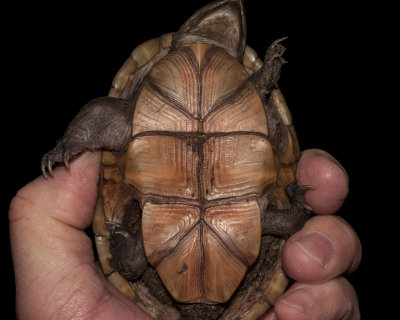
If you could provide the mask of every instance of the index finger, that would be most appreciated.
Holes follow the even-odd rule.
[[[310,185],[316,187],[307,191],[305,196],[307,204],[312,208],[314,213],[319,214],[333,214],[341,207],[347,196],[349,191],[348,186],[349,179],[345,170],[335,158],[325,151],[317,149],[310,149],[303,152],[298,165],[297,172],[297,180],[299,185]]]

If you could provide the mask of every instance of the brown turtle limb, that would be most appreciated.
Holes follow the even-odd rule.
[[[289,209],[267,209],[262,215],[262,234],[264,235],[268,234],[286,238],[293,234],[301,228],[310,215],[311,209],[305,202],[304,197],[306,190],[316,188],[312,186],[298,186],[295,181],[287,185],[286,190],[291,206]]]
[[[118,150],[122,149],[129,140],[131,135],[131,119],[133,110],[132,105],[127,100],[108,97],[104,97],[93,100],[85,105],[71,122],[68,127],[64,135],[54,148],[43,156],[41,162],[41,167],[43,175],[47,178],[47,171],[52,175],[52,167],[57,163],[63,163],[68,167],[70,160],[86,150],[92,151],[97,149]]]
[[[286,60],[282,57],[286,49],[281,42],[288,38],[284,37],[274,41],[267,50],[265,57],[263,66],[256,72],[252,76],[252,78],[260,95],[264,99],[269,94],[270,94],[273,89],[278,87],[278,81],[280,76],[281,70],[282,65],[286,63]]]
[[[111,266],[125,278],[130,280],[134,280],[141,276],[148,266],[144,251],[142,239],[140,232],[132,233],[128,228],[121,224],[114,222],[107,222],[106,224],[110,231],[109,242],[110,240],[110,249],[112,256],[110,263]]]

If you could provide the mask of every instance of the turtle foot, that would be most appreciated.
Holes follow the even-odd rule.
[[[67,143],[62,140],[53,149],[42,156],[41,163],[41,170],[43,175],[47,180],[48,176],[48,172],[53,177],[53,167],[58,163],[63,163],[68,169],[70,160],[76,156],[84,151],[84,149],[73,149],[66,147]]]
[[[262,233],[287,238],[294,233],[301,229],[304,224],[310,216],[311,212],[311,208],[305,203],[305,192],[310,189],[316,189],[312,186],[298,186],[295,181],[286,186],[286,191],[290,204],[290,209],[281,209],[269,208],[262,216]]]
[[[264,98],[269,94],[270,94],[273,89],[278,87],[278,82],[281,72],[281,68],[287,61],[282,57],[286,50],[282,43],[288,37],[284,37],[274,41],[267,50],[265,57],[263,66],[256,72],[252,76],[257,89],[261,97]]]
[[[286,188],[286,194],[287,194],[292,207],[292,210],[303,210],[312,211],[312,208],[306,204],[304,196],[306,191],[312,189],[316,189],[316,187],[310,185],[298,186],[296,182],[292,181]]]
[[[64,163],[68,168],[70,160],[86,150],[91,151],[104,149],[107,150],[120,150],[124,148],[131,136],[131,124],[133,105],[127,100],[108,97],[102,97],[91,101],[83,107],[69,125],[63,137],[54,148],[43,156],[41,162],[41,168],[43,175],[47,178],[47,171],[51,176],[53,172],[53,166],[57,163]]]
[[[110,232],[110,249],[112,257],[110,261],[111,265],[116,270],[125,278],[129,280],[134,280],[140,277],[148,267],[147,261],[145,257],[141,234],[139,232],[135,234],[123,225],[115,222],[107,222],[106,224]]]

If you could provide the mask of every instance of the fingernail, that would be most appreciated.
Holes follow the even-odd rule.
[[[302,234],[301,234],[293,239],[294,240],[290,240],[307,255],[319,263],[324,266],[328,263],[333,254],[334,249],[332,240],[326,235],[320,232],[314,231]]]
[[[279,300],[281,302],[287,305],[292,308],[299,310],[304,313],[305,312],[311,308],[314,304],[316,299],[315,298],[314,291],[307,287],[303,287],[299,288],[287,291]]]

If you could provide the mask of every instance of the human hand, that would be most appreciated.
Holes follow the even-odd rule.
[[[95,263],[91,240],[84,231],[92,222],[97,194],[97,188],[100,158],[100,154],[87,152],[70,163],[70,170],[62,166],[55,168],[53,177],[47,180],[42,176],[33,181],[19,191],[11,203],[9,215],[10,225],[10,237],[16,280],[16,311],[19,319],[86,319],[149,319],[147,315],[112,286],[101,273]]]
[[[103,276],[95,264],[91,241],[84,231],[91,224],[97,193],[98,174],[100,158],[98,153],[86,153],[71,163],[71,170],[59,166],[54,171],[54,177],[48,180],[40,177],[21,189],[11,203],[9,216],[11,242],[15,271],[17,299],[17,314],[20,319],[116,319],[150,319],[147,315],[112,286]],[[355,269],[360,261],[361,246],[353,230],[342,219],[330,215],[339,209],[347,194],[347,177],[338,167],[326,158],[326,154],[313,150],[305,152],[299,164],[298,175],[299,184],[306,184],[318,187],[306,193],[306,200],[318,215],[309,220],[304,228],[290,238],[283,251],[283,264],[287,273],[297,281],[277,302],[273,310],[269,311],[262,319],[347,319],[359,319],[357,298],[351,286],[341,275]],[[311,236],[318,236],[331,241],[332,250],[326,242]],[[317,252],[322,248],[322,256]]]

